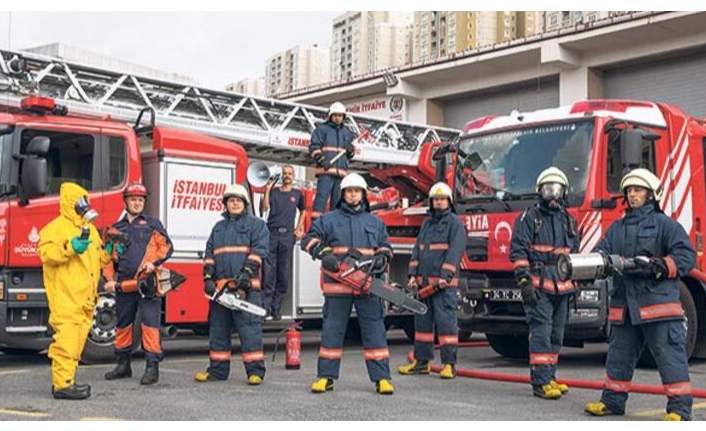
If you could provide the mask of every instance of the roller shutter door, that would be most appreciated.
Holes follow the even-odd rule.
[[[527,111],[559,107],[559,83],[558,78],[542,80],[538,89],[537,82],[528,82],[498,89],[473,93],[444,101],[444,126],[454,128],[461,128],[470,120],[488,115],[508,115],[512,110]]]
[[[701,118],[706,117],[706,53],[698,53],[637,65],[615,68],[604,71],[604,93],[607,98],[642,100],[656,102],[664,102],[676,105],[683,109],[687,114]]]

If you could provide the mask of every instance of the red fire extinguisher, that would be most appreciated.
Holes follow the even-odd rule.
[[[301,347],[301,332],[298,331],[299,323],[293,323],[288,329],[286,333],[286,348],[285,369],[300,369]]]
[[[295,322],[278,333],[272,358],[272,362],[276,362],[276,356],[278,348],[280,344],[281,335],[286,332],[285,339],[285,365],[286,369],[300,369],[301,353],[301,332],[298,331],[301,329],[301,322]]]

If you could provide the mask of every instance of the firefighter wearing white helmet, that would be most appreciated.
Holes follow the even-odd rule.
[[[226,210],[213,228],[206,245],[203,273],[205,292],[208,297],[212,297],[216,290],[233,286],[239,290],[244,290],[247,295],[246,301],[261,307],[261,290],[262,264],[269,251],[269,232],[264,221],[249,214],[247,210],[250,201],[247,189],[238,183],[226,187],[223,194],[223,204]],[[231,357],[231,335],[234,329],[239,334],[241,345],[241,353],[249,385],[258,385],[262,383],[265,373],[261,320],[245,312],[232,310],[214,301],[210,302],[209,323],[210,364],[206,372],[197,372],[194,379],[198,382],[225,380],[229,377]]]
[[[349,162],[355,155],[356,150],[353,143],[355,136],[353,132],[343,124],[347,113],[345,107],[341,102],[335,102],[329,107],[327,121],[317,126],[312,134],[309,149],[309,153],[316,165],[317,189],[313,207],[312,218],[317,218],[327,210],[327,205],[330,199],[330,210],[335,209],[339,199],[340,180],[347,175]]]
[[[661,202],[663,191],[659,179],[654,174],[648,170],[643,168],[639,168],[631,171],[623,177],[620,184],[620,188],[628,199],[629,202],[628,191],[628,187],[640,187],[649,191],[647,199],[657,202]]]
[[[537,178],[536,185],[537,192],[541,195],[542,199],[548,202],[550,206],[557,207],[561,205],[561,201],[566,199],[569,186],[569,181],[565,174],[559,169],[555,167],[550,167],[541,172]]]
[[[398,367],[398,372],[404,375],[429,374],[430,368],[429,362],[434,358],[433,347],[435,326],[441,348],[441,361],[444,366],[440,373],[440,378],[449,379],[456,377],[455,364],[457,359],[458,339],[458,328],[455,304],[457,300],[458,274],[461,259],[466,246],[466,232],[463,222],[455,213],[451,188],[442,181],[432,186],[429,193],[430,205],[430,215],[423,223],[413,248],[408,273],[408,287],[413,290],[418,290],[420,299],[428,306],[428,312],[423,315],[415,314],[415,337],[414,360],[411,364]]]
[[[370,380],[375,383],[376,391],[381,394],[393,394],[394,388],[390,381],[389,358],[381,299],[373,295],[363,295],[323,273],[321,287],[325,298],[322,336],[317,369],[317,378],[310,388],[313,393],[323,393],[333,389],[334,381],[338,379],[346,329],[353,305],[363,334],[364,357]],[[363,256],[373,256],[374,261],[372,271],[373,277],[385,277],[392,250],[385,225],[378,217],[369,213],[366,196],[367,184],[362,176],[352,173],[345,177],[341,184],[342,199],[336,209],[314,220],[309,231],[302,241],[302,249],[321,261],[323,269],[335,273],[339,271],[339,263],[353,249]]]
[[[629,207],[624,217],[614,222],[594,251],[635,259],[638,267],[613,274],[613,292],[610,299],[610,311],[608,319],[611,325],[611,334],[606,364],[606,380],[600,401],[586,404],[585,412],[597,416],[624,414],[630,385],[636,362],[645,344],[652,352],[668,399],[664,421],[690,420],[693,402],[687,358],[684,312],[680,302],[680,280],[694,268],[696,254],[684,229],[677,221],[663,214],[658,205],[663,196],[659,179],[648,169],[633,169],[623,177],[620,186],[624,193]]]
[[[580,243],[576,220],[565,209],[566,197],[569,183],[565,174],[557,167],[550,167],[539,174],[536,181],[536,189],[541,195],[540,201],[523,212],[516,220],[512,234],[510,258],[514,266],[515,283],[519,287],[529,329],[529,351],[531,384],[534,395],[546,399],[558,399],[569,390],[567,385],[556,382],[557,365],[569,309],[569,296],[576,290],[572,280],[562,281],[558,275],[556,265],[558,255],[565,253],[577,253]]]

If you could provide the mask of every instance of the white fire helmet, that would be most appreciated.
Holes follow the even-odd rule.
[[[447,184],[443,182],[438,182],[432,186],[429,192],[429,196],[430,206],[432,203],[432,198],[439,198],[444,197],[448,198],[450,204],[453,204],[453,196],[451,188]]]
[[[627,188],[631,186],[641,187],[649,190],[653,193],[655,201],[660,202],[663,195],[663,191],[659,180],[653,173],[646,169],[642,168],[638,168],[631,171],[624,176],[620,184],[620,188],[625,194]]]
[[[359,188],[363,190],[364,194],[367,192],[367,184],[364,178],[360,175],[356,173],[351,173],[346,175],[341,182],[340,186],[341,194],[343,194],[343,191],[347,188]]]
[[[328,112],[328,116],[329,118],[334,114],[340,114],[345,116],[346,114],[346,109],[344,105],[340,102],[333,102],[335,103],[331,104]]]
[[[234,184],[227,186],[223,194],[222,201],[224,206],[226,205],[227,201],[230,197],[237,197],[243,200],[247,207],[250,203],[249,196],[247,189],[243,186],[239,184]]]
[[[564,173],[556,167],[550,167],[541,172],[538,177],[536,183],[536,189],[541,195],[544,200],[549,201],[554,201],[560,198],[566,198],[569,184],[568,179]]]

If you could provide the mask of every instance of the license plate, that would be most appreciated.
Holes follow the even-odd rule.
[[[522,300],[521,294],[519,289],[491,289],[487,298],[491,301],[514,302],[521,302]]]

